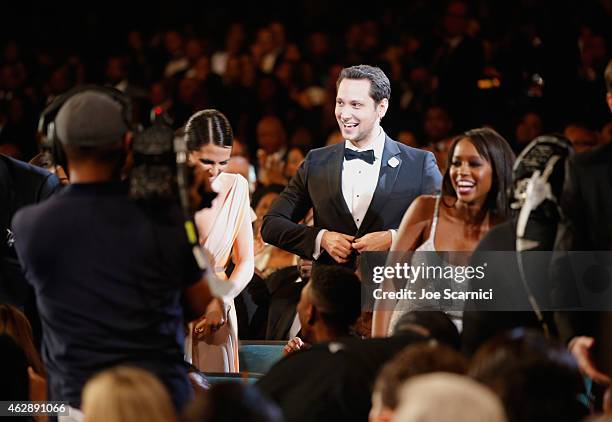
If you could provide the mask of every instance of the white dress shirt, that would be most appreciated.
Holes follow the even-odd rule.
[[[342,195],[358,229],[362,223],[374,195],[378,182],[382,159],[386,135],[381,127],[380,132],[373,142],[360,148],[355,147],[350,141],[345,140],[345,148],[357,151],[362,151],[373,150],[375,159],[374,163],[370,164],[360,159],[347,160],[343,159],[342,178]],[[313,256],[315,260],[320,256],[321,250],[321,241],[326,229],[323,229],[317,234]],[[392,238],[395,239],[395,231],[391,229]]]

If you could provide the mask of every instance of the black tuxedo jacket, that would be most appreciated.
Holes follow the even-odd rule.
[[[559,226],[555,250],[592,251],[612,251],[612,144],[606,144],[593,150],[571,157],[569,161],[562,200],[562,205],[569,221]],[[592,352],[597,368],[612,376],[612,312],[578,312],[558,312],[556,316],[561,338],[566,341],[577,335],[587,335],[595,337],[595,348]],[[565,305],[577,299],[580,306],[580,295],[579,282],[585,287],[585,279],[575,279],[571,268],[562,255],[553,265],[551,269],[553,279],[557,284],[553,300]],[[612,287],[608,284],[599,294],[611,297]],[[601,255],[605,260],[610,255]],[[608,267],[611,262],[604,262]]]
[[[377,187],[369,207],[362,223],[358,229],[343,197],[341,185],[345,146],[344,142],[310,151],[296,174],[263,219],[262,234],[264,241],[305,258],[312,259],[317,235],[321,228],[359,237],[371,232],[393,229],[397,229],[406,210],[416,197],[423,194],[430,194],[439,190],[441,185],[441,176],[432,153],[405,146],[386,137]],[[314,212],[314,227],[309,227],[296,223],[302,220],[311,207]],[[323,263],[334,263],[333,259],[324,251],[316,262]],[[394,157],[397,164],[393,167],[388,161]]]

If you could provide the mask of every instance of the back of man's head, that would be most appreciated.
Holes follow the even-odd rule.
[[[311,278],[309,282],[309,291],[312,303],[318,311],[326,325],[336,331],[345,332],[354,324],[360,315],[361,311],[361,283],[355,273],[343,267],[337,266],[328,266],[318,265],[313,267]]]
[[[92,89],[76,93],[69,97],[60,108],[55,119],[55,133],[66,153],[94,154],[98,152],[106,152],[120,149],[124,138],[129,129],[126,113],[120,101],[103,92]]]
[[[453,348],[459,350],[461,343],[460,335],[457,328],[448,316],[443,311],[427,310],[422,310],[418,311],[412,311],[405,314],[398,320],[393,332],[394,336],[415,332],[422,335],[436,340],[441,343]]]

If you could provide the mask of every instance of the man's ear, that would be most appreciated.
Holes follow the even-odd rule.
[[[380,119],[382,119],[385,115],[388,109],[389,103],[388,98],[384,98],[377,104],[376,109]]]
[[[318,319],[319,318],[318,313],[318,312],[315,306],[311,304],[311,305],[308,306],[307,313],[307,324],[311,326],[313,326]]]
[[[131,150],[132,146],[132,142],[134,137],[133,132],[129,131],[125,133],[125,134],[122,141],[124,151],[127,153]]]

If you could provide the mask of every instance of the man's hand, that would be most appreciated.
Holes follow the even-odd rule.
[[[299,337],[295,337],[288,341],[288,342],[286,346],[284,346],[283,351],[283,356],[287,356],[291,353],[304,349],[309,348],[310,346],[302,341]]]
[[[581,372],[589,377],[598,384],[609,385],[611,380],[609,376],[597,370],[591,359],[590,352],[594,343],[594,338],[583,336],[573,338],[569,345],[569,351],[576,360],[579,368]]]
[[[208,306],[205,316],[196,322],[194,330],[197,337],[199,338],[203,338],[213,333],[226,323],[226,320],[223,303],[218,299],[213,299]]]
[[[298,273],[302,280],[306,281],[310,278],[311,274],[313,261],[300,258],[298,261],[297,265]]]
[[[337,232],[327,231],[323,234],[321,241],[321,247],[328,252],[328,253],[337,263],[346,263],[350,254],[352,253],[352,247],[351,245],[355,237]]]
[[[378,251],[387,251],[390,249],[392,242],[392,236],[391,232],[387,230],[388,231],[382,231],[369,233],[360,238],[353,240],[352,247],[361,253],[361,252]]]

